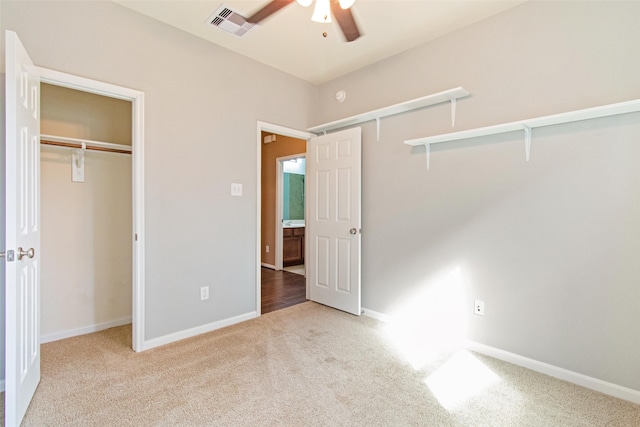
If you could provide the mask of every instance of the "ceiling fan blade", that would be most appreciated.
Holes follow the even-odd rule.
[[[251,17],[247,18],[247,22],[255,24],[263,20],[268,17],[272,14],[278,11],[285,6],[286,6],[296,0],[272,0],[272,1],[252,15]]]
[[[348,42],[354,41],[361,36],[358,28],[352,13],[350,9],[342,9],[339,4],[339,0],[331,0],[331,10],[345,37]]]

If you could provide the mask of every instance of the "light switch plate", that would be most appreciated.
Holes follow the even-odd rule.
[[[209,298],[209,286],[204,286],[200,288],[200,299],[203,300],[208,300]]]
[[[242,196],[242,184],[238,183],[232,183],[231,186],[231,195],[234,196]]]

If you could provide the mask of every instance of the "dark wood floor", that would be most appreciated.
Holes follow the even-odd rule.
[[[261,275],[261,312],[264,314],[301,303],[306,301],[306,288],[304,276],[282,270],[278,271],[273,270],[263,267]]]

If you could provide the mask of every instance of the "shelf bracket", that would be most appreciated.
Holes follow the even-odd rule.
[[[427,171],[429,171],[430,167],[430,145],[431,145],[430,143],[426,143],[425,145],[426,151],[426,157],[427,167]]]
[[[451,104],[451,119],[452,127],[456,126],[455,125],[456,112],[457,98],[453,97],[449,97]]]
[[[532,129],[530,126],[524,124],[521,126],[523,126],[525,137],[525,157],[527,162],[529,162],[530,156],[531,143]]]
[[[380,117],[376,117],[376,121],[377,135],[377,140],[379,143],[380,139]]]

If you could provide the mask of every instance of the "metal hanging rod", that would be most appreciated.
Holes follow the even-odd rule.
[[[90,150],[116,153],[127,154],[132,154],[132,147],[127,145],[117,144],[104,142],[63,137],[41,134],[40,137],[40,144],[49,145]]]

